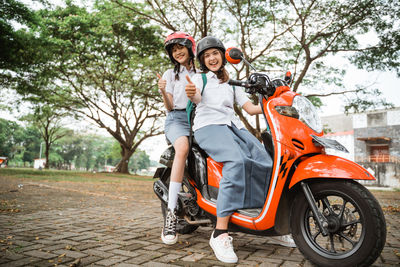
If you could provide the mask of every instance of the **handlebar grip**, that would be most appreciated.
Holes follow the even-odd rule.
[[[229,85],[238,86],[248,88],[252,87],[251,86],[250,84],[244,81],[234,80],[230,79],[228,82]]]

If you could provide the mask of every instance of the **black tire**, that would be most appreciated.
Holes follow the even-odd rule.
[[[340,267],[369,266],[378,258],[385,244],[386,238],[386,224],[383,212],[378,202],[372,194],[364,187],[355,181],[335,180],[319,180],[321,181],[310,182],[309,185],[317,204],[318,210],[324,214],[328,218],[329,224],[328,228],[329,234],[325,238],[321,233],[318,226],[315,222],[310,207],[301,189],[297,195],[292,207],[290,223],[293,237],[299,249],[307,259],[319,266],[331,266]]]
[[[184,219],[182,214],[178,214],[178,218],[177,222],[176,229],[179,234],[189,234],[195,231],[199,226],[197,225],[192,225],[190,224]],[[181,191],[185,192],[189,192],[191,186],[187,180],[183,179],[182,187]],[[167,205],[163,202],[161,202],[161,209],[163,217],[163,221],[165,221],[165,219],[167,211]],[[169,174],[167,178],[166,176],[162,181],[169,189],[170,178]]]

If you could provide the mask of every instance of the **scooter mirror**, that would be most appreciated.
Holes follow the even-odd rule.
[[[229,62],[232,64],[236,64],[240,63],[243,57],[243,54],[240,49],[239,49],[235,47],[231,47],[227,49],[225,53],[225,56],[228,62]]]
[[[290,71],[287,71],[284,78],[285,82],[289,85],[291,83],[292,79],[292,75]]]

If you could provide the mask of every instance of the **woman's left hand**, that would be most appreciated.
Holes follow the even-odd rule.
[[[193,83],[188,75],[186,75],[186,80],[187,78],[188,83],[185,87],[186,95],[187,93],[188,98],[190,98],[190,99],[195,96],[196,92],[196,87],[194,83],[193,85]]]

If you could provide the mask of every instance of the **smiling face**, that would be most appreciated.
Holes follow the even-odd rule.
[[[210,48],[205,51],[203,55],[203,58],[205,66],[211,71],[213,72],[217,72],[221,67],[223,63],[223,59],[220,50],[216,48]]]
[[[172,48],[172,55],[175,60],[180,64],[183,65],[187,65],[189,62],[190,57],[189,54],[188,48],[184,46],[179,44],[175,44]]]

